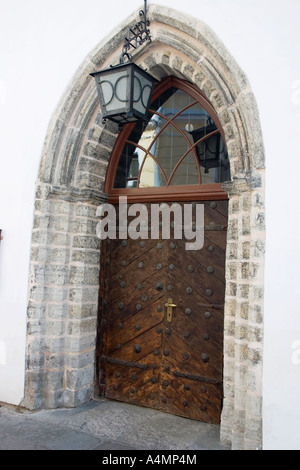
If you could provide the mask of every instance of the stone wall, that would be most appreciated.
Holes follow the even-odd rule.
[[[90,54],[78,70],[51,120],[44,147],[37,186],[30,270],[25,406],[32,409],[44,407],[77,406],[93,396],[97,307],[99,290],[99,265],[100,243],[96,236],[96,208],[105,198],[103,187],[107,164],[119,130],[112,124],[102,125],[95,85],[90,73],[118,62],[126,29],[137,21],[134,14]],[[226,281],[224,370],[224,406],[221,426],[222,440],[232,445],[232,449],[261,448],[262,349],[263,339],[263,285],[265,229],[264,224],[264,151],[256,103],[247,79],[216,35],[203,23],[167,8],[152,6],[150,12],[152,43],[135,51],[134,61],[159,79],[172,75],[194,82],[215,107],[224,130],[231,165],[232,181],[224,185],[230,197]]]
[[[236,449],[261,449],[262,431],[262,371],[263,349],[263,310],[264,276],[265,234],[264,194],[263,186],[251,189],[247,183],[242,186],[240,182],[224,184],[230,196],[228,237],[227,242],[226,283],[225,326],[224,339],[224,403],[221,432],[223,441],[231,444]]]

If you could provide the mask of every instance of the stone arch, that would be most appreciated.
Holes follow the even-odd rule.
[[[44,146],[37,185],[30,269],[25,394],[24,405],[31,409],[44,407],[75,406],[93,397],[94,381],[94,363],[99,280],[99,261],[100,241],[96,238],[97,206],[106,199],[103,189],[107,165],[119,130],[113,123],[102,124],[95,85],[89,73],[117,62],[127,30],[137,19],[134,14],[90,53],[76,73],[51,120]],[[232,181],[224,185],[230,199],[226,275],[227,282],[225,312],[224,371],[224,402],[221,426],[222,440],[237,449],[260,448],[262,438],[261,393],[263,322],[263,281],[265,234],[264,219],[264,151],[257,106],[247,78],[211,29],[204,23],[168,8],[152,5],[149,12],[151,24],[152,43],[135,51],[134,61],[160,79],[172,74],[196,84],[214,106],[224,130],[231,165]]]

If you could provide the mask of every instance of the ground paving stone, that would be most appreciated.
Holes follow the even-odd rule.
[[[86,450],[113,451],[146,450],[150,451],[161,450],[229,450],[229,448],[220,444],[220,427],[170,415],[154,410],[114,401],[100,400],[93,400],[77,408],[69,409],[44,410],[33,412],[4,405],[0,406],[0,450]]]

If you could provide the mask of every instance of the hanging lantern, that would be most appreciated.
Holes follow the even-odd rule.
[[[100,104],[102,110],[103,118],[111,120],[121,125],[134,122],[141,120],[146,120],[154,86],[157,81],[149,74],[132,62],[124,64],[124,62],[117,66],[91,74],[95,78]]]
[[[144,10],[139,11],[140,20],[136,25],[128,30],[128,36],[124,39],[124,43],[119,65],[112,66],[108,69],[91,74],[95,79],[104,121],[108,119],[117,123],[121,126],[127,123],[147,120],[148,112],[154,86],[157,81],[145,71],[132,62],[132,56],[128,53],[131,48],[135,49],[146,42],[151,42],[151,36],[149,28],[150,22],[147,17],[147,0],[144,0]],[[126,58],[128,63],[124,63]]]

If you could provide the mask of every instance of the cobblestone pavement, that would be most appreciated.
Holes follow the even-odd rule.
[[[0,450],[106,450],[110,451],[151,450],[229,450],[229,448],[220,444],[219,435],[219,426],[211,425],[170,415],[154,410],[114,401],[100,400],[90,402],[75,409],[44,410],[35,412],[31,412],[4,405],[0,406]]]

